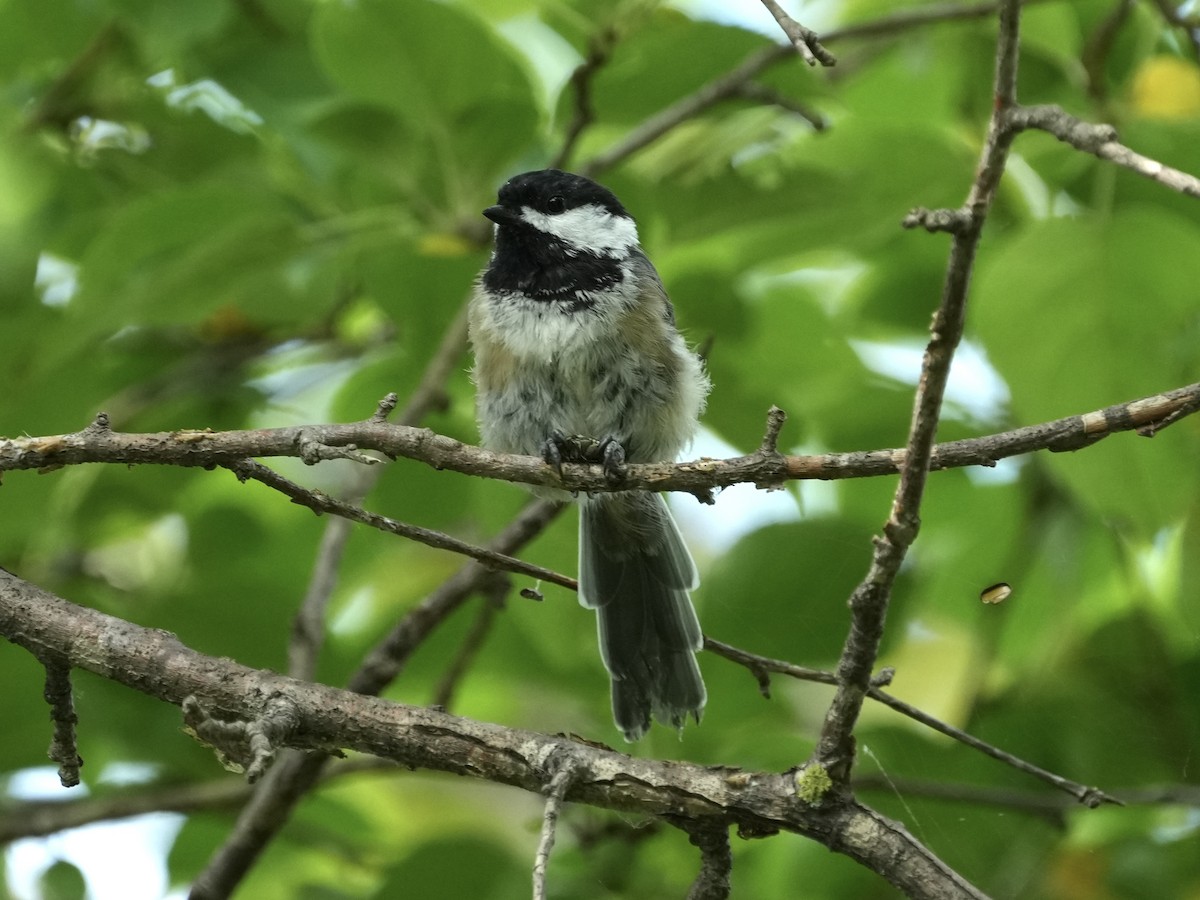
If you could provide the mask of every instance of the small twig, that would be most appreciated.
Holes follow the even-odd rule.
[[[398,395],[394,392],[389,392],[380,401],[375,412],[368,421],[376,423],[381,423],[387,420],[398,404]]]
[[[836,58],[821,45],[817,34],[794,20],[773,0],[762,0],[763,4],[786,34],[792,45],[808,65],[814,66],[819,62],[824,66],[828,67],[836,65]]]
[[[533,892],[533,900],[546,900],[546,872],[551,851],[556,839],[556,830],[559,813],[566,793],[575,775],[575,766],[570,760],[562,762],[547,787],[540,838],[535,857],[532,876]]]
[[[1111,125],[1086,123],[1054,105],[1015,107],[1008,114],[1007,119],[1011,128],[1018,131],[1033,128],[1043,130],[1075,148],[1119,165],[1185,195],[1200,198],[1200,178],[1170,167],[1135,152],[1117,141],[1116,130]]]
[[[69,65],[57,67],[60,74],[46,87],[39,92],[39,101],[29,110],[24,127],[31,131],[50,123],[64,129],[76,115],[85,110],[76,94],[79,90],[121,43],[122,32],[115,18],[100,28]]]
[[[786,412],[780,408],[773,405],[768,412],[766,429],[759,450],[760,454],[771,455],[778,453],[778,439],[787,418]]]
[[[294,502],[310,509],[319,514],[328,513],[439,549],[455,552],[487,564],[495,568],[526,575],[574,590],[577,586],[576,580],[556,572],[483,547],[476,546],[441,532],[405,523],[367,511],[357,506],[334,498],[321,492],[304,488],[254,460],[243,460],[227,467],[241,480],[255,480],[286,495]]]
[[[1117,37],[1121,29],[1127,21],[1134,5],[1132,0],[1117,0],[1116,5],[1091,31],[1082,49],[1081,62],[1087,77],[1087,91],[1093,99],[1102,102],[1107,98],[1108,90],[1106,75],[1106,68]]]
[[[64,830],[95,823],[118,820],[153,812],[163,811],[185,813],[222,811],[235,808],[246,802],[256,788],[239,779],[232,779],[222,775],[206,781],[131,786],[119,793],[88,796],[74,801],[48,803],[42,802],[0,803],[0,846],[26,837],[43,837]],[[340,761],[327,767],[322,782],[360,773],[395,772],[398,767],[393,761],[366,756]]]
[[[691,94],[651,116],[627,133],[623,139],[579,166],[577,170],[583,175],[593,176],[609,168],[652,143],[685,121],[695,117],[707,109],[736,95],[743,85],[790,53],[791,47],[771,47],[752,54],[734,69],[703,86]]]
[[[934,717],[882,690],[881,687],[889,683],[895,671],[885,668],[871,678],[866,696],[930,728],[1073,796],[1079,802],[1091,808],[1106,803],[1121,805],[1121,801],[1097,788],[1089,787],[1054,774]],[[796,665],[785,661],[763,657],[706,637],[704,648],[745,668],[758,680],[763,697],[769,697],[769,673],[776,673],[801,680],[837,686],[838,680],[836,673]]]
[[[727,73],[706,84],[645,120],[618,142],[578,167],[579,173],[593,176],[613,166],[652,143],[679,125],[715,105],[737,95],[744,85],[771,67],[793,56],[795,49],[791,44],[783,44],[756,51]],[[825,44],[846,39],[890,36],[912,29],[945,22],[963,21],[987,17],[995,13],[1000,3],[994,1],[969,5],[952,3],[893,14],[884,17],[831,30],[824,37]]]
[[[312,680],[315,676],[319,654],[324,642],[326,609],[338,582],[338,575],[347,542],[352,530],[350,519],[339,517],[329,521],[323,532],[317,551],[313,570],[303,601],[293,620],[291,637],[288,647],[288,675],[303,680]]]
[[[754,82],[748,82],[738,86],[735,95],[760,104],[774,106],[795,114],[807,122],[814,130],[819,132],[828,129],[829,121],[814,109],[793,99],[774,89]]]
[[[616,28],[609,26],[602,29],[592,36],[588,43],[587,55],[571,74],[570,83],[573,89],[575,102],[572,120],[567,126],[562,146],[549,164],[549,168],[564,168],[570,159],[584,130],[593,123],[595,116],[591,90],[593,81],[596,75],[610,59],[618,39]]]
[[[930,329],[931,336],[923,358],[900,479],[882,535],[876,536],[870,568],[850,597],[851,625],[837,665],[838,688],[825,716],[819,740],[809,762],[824,769],[837,785],[847,785],[855,755],[854,729],[867,693],[881,644],[893,584],[919,529],[921,503],[932,461],[935,436],[952,359],[963,332],[969,284],[979,238],[1006,163],[1014,134],[1005,127],[1005,115],[1016,103],[1016,81],[1019,52],[1019,0],[1006,0],[1000,7],[994,82],[994,107],[976,175],[963,208],[970,221],[953,239],[940,301]]]
[[[61,786],[67,788],[78,786],[80,782],[80,770],[84,763],[78,752],[76,728],[78,717],[74,705],[70,665],[63,659],[46,654],[39,658],[45,669],[44,698],[50,707],[50,717],[53,723],[53,736],[47,752],[50,759],[59,765],[58,773]]]
[[[688,833],[690,842],[701,851],[701,867],[687,895],[687,900],[725,900],[730,896],[731,888],[730,878],[733,862],[728,833],[728,825],[721,821],[711,822],[692,820],[680,820],[676,824]]]
[[[884,774],[855,776],[852,783],[855,791],[882,791],[903,796],[915,796],[974,805],[992,806],[1024,813],[1042,818],[1058,829],[1066,828],[1066,811],[1071,808],[1068,800],[1059,794],[1040,791],[985,787],[975,785],[909,778],[893,778]]]
[[[869,697],[922,724],[1026,774],[1043,781],[1072,796],[1080,803],[1089,808],[1095,808],[1103,804],[1124,805],[1121,801],[1099,789],[1081,784],[1048,771],[944,722],[877,688],[871,688],[866,692]]]

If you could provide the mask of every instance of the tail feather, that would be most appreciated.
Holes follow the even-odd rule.
[[[694,654],[703,646],[703,635],[688,593],[699,582],[695,566],[662,498],[649,494],[615,494],[587,500],[581,505],[580,565],[580,599],[584,606],[597,610],[601,654],[612,679],[613,717],[628,741],[639,739],[649,727],[651,715],[665,723],[681,728],[689,714],[699,721],[707,696]]]

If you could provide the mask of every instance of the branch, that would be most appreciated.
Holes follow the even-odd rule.
[[[660,138],[683,122],[726,100],[740,95],[750,81],[773,66],[792,57],[796,50],[792,44],[781,44],[756,51],[727,73],[702,86],[644,121],[616,143],[579,166],[576,171],[591,176],[612,167]],[[964,21],[992,16],[999,7],[998,1],[969,5],[951,3],[902,12],[832,30],[825,34],[824,43],[855,38],[870,38],[896,35],[912,29],[947,22]]]
[[[763,4],[787,36],[792,45],[806,63],[814,67],[818,61],[824,66],[829,67],[836,65],[836,59],[821,45],[817,34],[791,18],[775,0],[762,0]]]
[[[545,764],[548,759],[569,758],[578,764],[564,799],[630,813],[736,824],[744,833],[762,835],[784,830],[808,836],[872,869],[906,893],[928,897],[981,897],[901,827],[851,799],[819,810],[798,800],[789,774],[758,773],[746,781],[727,778],[724,770],[681,762],[636,759],[598,745],[460,718],[436,710],[418,708],[253,669],[191,650],[166,631],[147,629],[68,602],[0,570],[0,634],[37,655],[59,653],[70,664],[175,705],[192,695],[221,718],[251,721],[260,718],[271,700],[286,702],[296,715],[287,742],[291,747],[325,754],[338,748],[348,748],[410,766],[452,773],[540,792],[545,784]]]
[[[550,853],[555,843],[557,820],[566,793],[575,775],[575,765],[569,760],[563,760],[547,786],[541,833],[533,867],[533,900],[546,900],[546,869],[548,865]]]
[[[549,168],[565,168],[570,159],[583,132],[595,119],[591,90],[593,80],[602,67],[609,61],[618,39],[617,31],[610,26],[602,29],[589,40],[587,55],[571,74],[570,83],[574,90],[575,106],[573,117],[567,128],[562,146],[549,164]]]
[[[1008,126],[1016,131],[1034,128],[1043,130],[1075,148],[1112,162],[1185,195],[1200,199],[1200,179],[1139,154],[1118,142],[1115,127],[1105,124],[1090,124],[1070,115],[1053,104],[1013,108],[1007,115]]]
[[[701,850],[701,868],[687,896],[687,900],[727,900],[731,890],[730,878],[733,862],[727,827],[723,824],[696,826],[686,823],[681,826],[689,835],[690,842]]]
[[[228,897],[275,835],[283,828],[296,804],[319,779],[330,757],[328,752],[290,752],[281,755],[241,813],[230,836],[193,883],[190,896],[195,900]],[[358,695],[377,695],[401,672],[411,655],[430,633],[495,575],[479,563],[470,562],[413,609],[370,652],[348,683],[348,691]],[[495,552],[513,553],[534,537],[559,513],[561,506],[543,501],[532,502],[491,544]]]
[[[319,515],[327,513],[439,549],[451,551],[477,560],[495,568],[522,574],[572,589],[576,589],[576,580],[551,570],[525,562],[509,555],[474,545],[438,531],[400,522],[391,518],[372,513],[352,504],[338,500],[322,492],[306,489],[253,460],[243,460],[229,467],[240,480],[255,480],[283,493],[296,503],[307,507]]]
[[[236,809],[250,799],[254,789],[243,780],[221,777],[207,781],[144,787],[112,795],[89,796],[79,800],[49,803],[0,801],[0,845],[30,837],[43,837],[64,830],[104,821],[112,821],[155,812],[187,813]],[[372,757],[360,757],[352,760],[344,760],[328,767],[321,782],[361,772],[393,771],[397,767],[392,762]]]
[[[894,449],[791,456],[762,452],[721,460],[707,458],[680,463],[629,464],[623,482],[613,486],[599,466],[564,463],[561,477],[539,457],[497,454],[426,430],[370,420],[356,423],[220,432],[186,430],[146,434],[130,434],[89,428],[72,434],[0,439],[0,471],[30,470],[51,471],[64,466],[90,463],[166,465],[203,468],[232,467],[250,457],[304,457],[302,445],[344,445],[416,460],[434,468],[505,481],[593,493],[616,490],[680,491],[706,496],[713,489],[746,482],[770,487],[788,480],[833,480],[893,475],[905,464],[906,449]],[[998,460],[1042,450],[1058,452],[1079,450],[1115,433],[1133,431],[1150,435],[1200,409],[1200,383],[1193,384],[1086,413],[981,437],[938,444],[930,451],[929,466],[932,471],[976,465],[992,467]],[[336,503],[321,511],[335,512]]]
[[[919,510],[933,455],[933,445],[952,359],[963,331],[969,282],[979,238],[1005,164],[1014,134],[1004,128],[1004,113],[1016,103],[1019,11],[1018,0],[1009,0],[1001,5],[994,85],[995,105],[977,174],[964,207],[969,222],[954,235],[940,304],[934,318],[915,397],[909,437],[899,483],[883,534],[875,539],[875,549],[868,573],[850,597],[852,624],[837,665],[838,689],[825,717],[819,742],[808,763],[826,770],[839,788],[847,787],[855,753],[853,731],[871,683],[871,677],[880,646],[893,583],[919,528]]]
[[[51,710],[50,716],[54,726],[52,739],[48,751],[48,757],[59,765],[58,773],[61,785],[68,788],[78,786],[80,782],[80,769],[84,763],[78,752],[76,729],[78,717],[75,711],[70,666],[60,654],[50,653],[39,657],[46,671],[43,695]]]
[[[1050,772],[938,719],[882,690],[891,678],[892,670],[886,669],[871,680],[866,696],[936,731],[1067,793],[1090,809],[1105,803],[1123,805],[1121,800],[1097,788],[1084,785]],[[782,674],[796,679],[836,686],[839,680],[835,673],[796,665],[785,661],[760,656],[706,637],[704,645],[706,649],[748,669],[758,682],[761,695],[769,698],[770,673]]]

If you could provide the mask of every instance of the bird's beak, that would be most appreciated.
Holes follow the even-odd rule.
[[[522,221],[518,214],[504,206],[497,205],[486,208],[483,212],[483,215],[490,220],[498,225],[513,225],[520,224]]]

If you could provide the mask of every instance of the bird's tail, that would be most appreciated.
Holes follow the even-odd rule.
[[[648,730],[651,716],[681,729],[689,713],[699,722],[706,700],[706,690],[694,655],[703,645],[703,635],[688,593],[698,585],[697,570],[662,497],[646,493],[615,493],[585,499],[581,505],[579,592],[582,605],[597,610],[600,650],[612,680],[612,705],[615,722],[628,741],[637,740]]]

